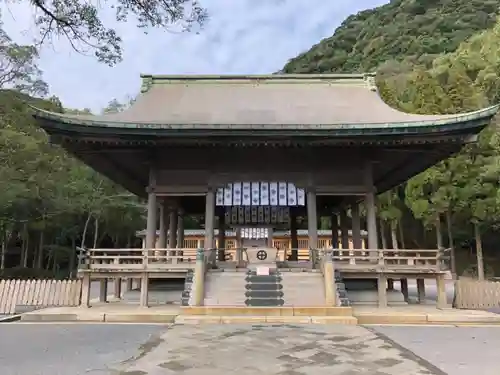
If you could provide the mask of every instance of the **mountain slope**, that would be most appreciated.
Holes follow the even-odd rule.
[[[500,0],[393,0],[388,4],[374,9],[363,11],[346,19],[331,37],[324,39],[308,51],[290,60],[283,69],[283,73],[363,72],[376,70],[384,62],[392,60],[407,60],[412,62],[426,60],[427,56],[431,61],[436,54],[454,52],[462,42],[478,32],[489,28],[494,25],[500,4]]]

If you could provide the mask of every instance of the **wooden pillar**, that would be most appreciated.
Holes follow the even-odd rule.
[[[344,207],[340,210],[340,214],[339,216],[340,220],[341,238],[341,246],[343,250],[348,250],[349,248],[349,239],[348,218],[347,213]]]
[[[384,308],[388,306],[387,293],[387,279],[386,275],[382,274],[379,274],[378,279],[378,307],[380,308]]]
[[[364,176],[366,193],[365,195],[366,217],[367,222],[368,242],[368,250],[373,250],[368,252],[369,256],[372,257],[371,262],[377,263],[377,257],[379,257],[378,248],[377,220],[376,215],[375,188],[373,183],[372,166],[370,161],[366,166]],[[380,264],[380,258],[378,262]]]
[[[332,248],[334,249],[338,249],[339,247],[339,229],[338,216],[336,213],[332,213],[331,218],[331,232]]]
[[[291,242],[291,251],[289,259],[291,261],[298,261],[298,247],[297,222],[297,213],[294,207],[293,206],[290,210],[290,220]]]
[[[243,254],[241,232],[241,228],[237,227],[239,228],[236,228],[236,257],[237,265],[240,266],[243,260]]]
[[[361,223],[359,210],[359,206],[357,202],[353,202],[351,208],[352,228],[353,248],[357,250],[362,248],[361,227]]]
[[[447,307],[447,301],[446,286],[445,281],[444,274],[439,274],[436,276],[437,296],[437,308],[441,309]]]
[[[317,256],[318,252],[318,236],[317,209],[316,194],[314,190],[310,189],[307,193],[307,205],[308,219],[307,217],[308,225],[309,249],[309,258],[311,262],[313,269],[316,265]]]
[[[178,215],[177,208],[173,208],[170,212],[169,217],[170,215],[169,222],[168,244],[168,248],[173,249],[177,248],[177,233],[178,219]]]
[[[225,214],[223,211],[218,217],[218,254],[217,256],[219,261],[225,261],[226,259],[225,248],[226,250],[226,238],[225,233],[226,229],[225,222]]]
[[[408,290],[408,279],[404,278],[402,278],[401,280],[400,278],[401,290],[401,291],[404,297],[405,302],[408,302],[409,293]]]
[[[207,250],[214,250],[214,239],[215,203],[215,194],[213,188],[210,187],[206,195],[205,220],[205,233],[204,248]],[[210,254],[210,262],[215,264],[215,252],[212,253],[214,254]]]
[[[169,216],[168,207],[165,201],[160,206],[160,215],[159,234],[156,248],[164,249],[167,248],[167,235],[169,224]]]
[[[316,250],[318,245],[317,219],[316,192],[310,188],[307,192],[307,212],[308,216],[307,218],[308,226],[309,248],[310,249]]]
[[[146,235],[144,254],[144,267],[148,267],[149,250],[153,248],[156,242],[157,214],[157,202],[155,190],[156,186],[156,172],[154,168],[150,168],[149,177],[149,185],[147,190],[148,194],[148,210],[147,214]],[[148,298],[149,276],[147,271],[141,275],[140,307],[148,307]]]
[[[184,213],[183,209],[178,209],[177,224],[177,240],[176,247],[180,249],[184,248]]]
[[[418,300],[420,304],[426,303],[425,302],[425,279],[421,278],[417,278],[416,282],[417,284],[417,290]]]

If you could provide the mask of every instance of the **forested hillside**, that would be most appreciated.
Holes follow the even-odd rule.
[[[455,51],[459,44],[476,33],[492,27],[495,22],[500,4],[500,0],[392,0],[389,4],[373,9],[363,11],[346,19],[332,36],[323,40],[308,51],[290,60],[283,69],[283,73],[360,72],[372,71],[379,68],[381,64],[391,60],[426,63],[436,55]]]
[[[497,51],[500,40],[500,23],[496,20],[499,1],[399,1],[349,17],[333,35],[291,61],[282,70],[287,73],[365,71],[378,71],[377,81],[380,94],[388,104],[403,111],[423,114],[456,113],[478,109],[499,101],[500,90],[500,56]],[[436,243],[456,247],[457,273],[477,273],[477,261],[481,262],[484,250],[486,261],[486,274],[500,273],[497,244],[500,239],[498,228],[500,221],[500,146],[497,122],[482,132],[478,143],[465,147],[462,152],[417,176],[402,186],[379,196],[378,212],[382,229],[383,246],[392,247],[435,246]]]

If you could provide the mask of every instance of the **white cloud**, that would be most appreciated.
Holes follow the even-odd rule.
[[[323,38],[330,36],[346,17],[361,10],[385,4],[388,0],[307,0],[204,0],[203,4],[210,12],[210,21],[199,34],[191,33],[178,34],[159,29],[149,30],[147,35],[132,24],[116,24],[110,10],[105,10],[102,15],[109,25],[114,25],[123,39],[124,61],[113,68],[97,62],[93,56],[83,56],[72,51],[68,43],[62,40],[44,48],[41,54],[40,66],[53,94],[59,97],[66,106],[76,108],[88,107],[97,111],[114,98],[120,99],[138,92],[140,85],[139,73],[174,74],[202,73],[206,74],[271,73],[280,70],[287,60],[306,50]],[[3,5],[1,9],[5,29],[14,40],[29,44],[36,32],[29,3],[25,0],[20,4]]]

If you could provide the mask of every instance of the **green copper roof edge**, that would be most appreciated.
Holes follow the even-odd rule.
[[[142,79],[163,80],[211,80],[227,81],[241,79],[256,80],[263,79],[276,80],[297,79],[301,80],[316,79],[358,79],[362,80],[368,77],[372,77],[376,76],[376,72],[369,72],[365,73],[349,73],[341,74],[343,73],[315,74],[245,74],[223,75],[199,75],[166,75],[144,74],[139,75]]]
[[[75,125],[93,127],[122,129],[138,128],[136,129],[163,130],[175,129],[182,130],[193,130],[197,129],[206,130],[225,130],[229,129],[234,130],[321,130],[380,129],[397,128],[420,127],[432,127],[457,123],[464,123],[484,118],[489,118],[495,115],[500,107],[500,103],[480,110],[436,120],[431,120],[404,122],[353,124],[274,124],[178,124],[146,123],[142,122],[136,123],[127,122],[105,121],[101,119],[94,120],[77,118],[44,110],[30,105],[35,112],[34,117],[62,123],[68,125]]]

